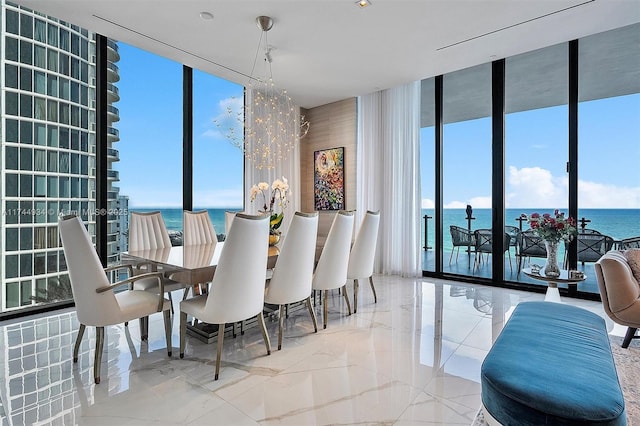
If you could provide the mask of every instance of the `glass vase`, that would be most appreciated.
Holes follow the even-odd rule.
[[[545,246],[547,254],[546,261],[543,271],[545,276],[552,277],[560,277],[560,268],[558,264],[558,248],[559,242],[555,241],[549,241],[545,240]]]

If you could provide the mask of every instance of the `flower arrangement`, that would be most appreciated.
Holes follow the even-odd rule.
[[[279,229],[282,223],[284,216],[284,210],[289,203],[288,194],[289,186],[286,177],[281,177],[283,178],[274,180],[270,187],[267,182],[261,182],[252,186],[250,197],[252,203],[261,195],[263,206],[259,211],[261,214],[270,214],[270,235],[280,235],[281,231]],[[275,211],[278,206],[280,211]]]
[[[549,242],[558,242],[562,240],[571,241],[577,233],[576,222],[572,217],[565,218],[564,213],[561,213],[556,209],[553,214],[546,213],[541,215],[538,213],[533,213],[527,220],[530,226],[538,236]],[[524,213],[521,217],[525,218],[527,217]]]

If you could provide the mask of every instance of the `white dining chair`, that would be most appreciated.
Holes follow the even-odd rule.
[[[140,212],[132,211],[129,227],[129,251],[162,249],[171,247],[171,241],[164,221],[159,211],[145,212]],[[164,272],[163,277],[164,290],[168,295],[171,305],[171,311],[173,314],[173,304],[171,293],[177,290],[184,290],[183,298],[186,297],[189,285],[171,279],[170,276],[171,271],[160,271]],[[153,279],[137,280],[133,285],[134,289],[156,292],[158,289]],[[134,273],[141,273],[154,271],[150,264],[141,263],[134,266]]]
[[[231,226],[236,215],[236,214],[241,213],[245,213],[243,212],[229,211],[225,211],[225,235],[228,235]]]
[[[315,249],[318,225],[318,212],[310,213],[295,212],[288,229],[287,236],[283,243],[265,291],[265,304],[279,305],[279,317],[278,350],[282,348],[283,326],[285,315],[285,308],[288,304],[305,301],[313,322],[315,332],[317,332],[317,320],[311,302]]]
[[[183,210],[183,245],[185,246],[189,245],[210,244],[215,245],[218,241],[215,229],[210,218],[208,211],[204,210],[195,212],[187,210]]]
[[[349,315],[351,315],[351,308],[346,288],[347,272],[351,242],[353,231],[354,214],[350,211],[341,210],[335,216],[331,226],[314,272],[313,282],[312,286],[313,290],[324,290],[323,328],[327,328],[328,306],[328,298],[329,290],[337,289],[341,289],[347,305]]]
[[[373,281],[374,264],[380,218],[380,211],[367,211],[350,252],[347,274],[347,280],[354,280],[354,288],[353,311],[355,314],[357,311],[359,284],[359,279],[368,278],[374,297],[374,303],[377,303],[377,296]]]
[[[135,319],[140,319],[142,340],[147,340],[148,330],[148,316],[154,313],[163,312],[168,357],[172,354],[170,312],[170,302],[163,297],[163,281],[159,272],[139,275],[111,284],[106,273],[122,268],[131,268],[129,264],[107,268],[103,268],[86,228],[77,216],[71,215],[60,219],[58,225],[78,319],[80,325],[73,352],[73,363],[77,362],[79,349],[86,327],[91,326],[96,327],[96,342],[94,360],[94,382],[100,384],[100,370],[104,341],[104,327],[122,323]],[[114,291],[118,287],[129,285],[143,279],[153,281],[158,288],[155,295],[147,291],[136,290]]]
[[[215,229],[210,218],[208,211],[204,210],[195,212],[187,210],[183,210],[183,246],[206,245],[207,250],[214,250],[218,241]],[[196,284],[191,288],[194,294],[201,294],[207,291],[205,282]],[[182,299],[186,298],[187,293],[185,290],[185,294]]]
[[[187,320],[188,315],[206,323],[218,325],[215,379],[218,380],[223,346],[225,324],[240,322],[255,316],[261,329],[268,355],[270,351],[270,344],[263,317],[265,280],[268,252],[269,217],[237,214],[226,239],[208,293],[203,295],[182,301],[180,305],[180,357],[183,358],[185,349]]]

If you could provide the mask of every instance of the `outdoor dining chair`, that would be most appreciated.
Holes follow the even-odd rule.
[[[482,255],[485,254],[489,255],[493,253],[493,244],[492,229],[479,229],[474,231],[475,249],[474,272],[482,261]],[[503,253],[509,253],[509,261],[510,269],[512,270],[511,254],[509,249],[510,245],[510,238],[509,234],[505,232],[503,242]]]
[[[520,240],[518,254],[518,276],[522,268],[522,264],[525,257],[528,258],[534,257],[541,258],[546,258],[547,254],[544,239],[536,234],[534,230],[530,229],[520,232]]]
[[[603,234],[597,233],[583,233],[582,231],[576,236],[577,244],[577,261],[582,263],[587,262],[596,262],[606,253],[613,248],[614,242],[613,238]],[[565,268],[566,270],[568,259],[568,242],[565,242]]]
[[[475,248],[475,240],[473,232],[465,228],[460,227],[455,225],[450,225],[450,232],[453,246],[450,257],[449,264],[450,266],[452,259],[453,254],[457,248],[456,257],[456,261],[457,263],[460,247],[466,247],[470,251]]]

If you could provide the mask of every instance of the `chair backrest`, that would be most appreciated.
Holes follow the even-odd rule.
[[[524,231],[520,233],[520,244],[519,253],[521,256],[538,257],[547,257],[546,249],[543,238],[537,235],[533,230],[529,229]]]
[[[627,238],[624,239],[619,242],[619,248],[622,250],[634,248],[640,248],[640,235],[639,237],[635,237]]]
[[[588,233],[584,234],[580,232],[577,236],[577,248],[578,252],[577,260],[580,262],[595,262],[612,248],[613,244],[613,239],[607,235]]]
[[[213,244],[217,243],[217,238],[215,230],[210,218],[208,211],[205,210],[196,212],[185,210],[183,213],[183,245],[208,244]]]
[[[492,253],[492,229],[479,229],[474,231],[475,245],[475,251],[482,253]],[[503,251],[505,252],[509,249],[511,236],[505,232],[503,239]]]
[[[233,218],[239,213],[245,213],[243,212],[234,212],[226,210],[224,213],[224,231],[225,235],[229,235],[229,229],[231,229],[231,225],[233,222]]]
[[[453,246],[475,246],[475,241],[474,236],[472,232],[464,228],[454,225],[450,225],[450,231],[452,239]]]
[[[78,321],[82,324],[89,326],[102,326],[120,323],[121,310],[112,291],[97,293],[96,289],[110,284],[90,237],[84,225],[77,216],[71,215],[59,219],[58,225],[77,312]]]
[[[353,231],[354,216],[353,212],[345,211],[339,211],[335,216],[326,239],[315,270],[313,281],[313,289],[320,290],[328,290],[342,287],[346,282],[350,248]]]
[[[349,259],[347,277],[349,279],[365,278],[373,275],[374,269],[374,264],[377,242],[380,219],[380,211],[367,211],[350,252]]]
[[[205,316],[201,319],[216,324],[238,322],[256,315],[262,311],[264,303],[264,288],[268,254],[269,216],[254,216],[237,213],[224,244],[211,285],[205,308]]]
[[[479,229],[474,231],[475,245],[475,251],[485,253],[492,253],[492,229]]]
[[[640,309],[633,308],[640,305],[640,284],[635,278],[628,262],[622,251],[615,250],[611,250],[599,259],[594,266],[595,272],[604,309],[608,316],[618,323],[621,318],[625,318],[628,326],[640,327]],[[632,320],[634,315],[636,319]]]
[[[151,249],[159,249],[171,246],[171,241],[164,221],[159,211],[147,212],[138,212],[132,211],[129,227],[129,251],[133,251]]]
[[[297,302],[309,297],[312,287],[315,251],[318,225],[318,212],[306,213],[296,212],[293,217],[288,229],[287,236],[281,247],[265,297],[265,302],[279,305]]]
[[[510,238],[510,245],[513,246],[518,246],[520,242],[520,234],[521,232],[519,228],[515,226],[506,225],[504,228],[506,233],[509,234]]]

